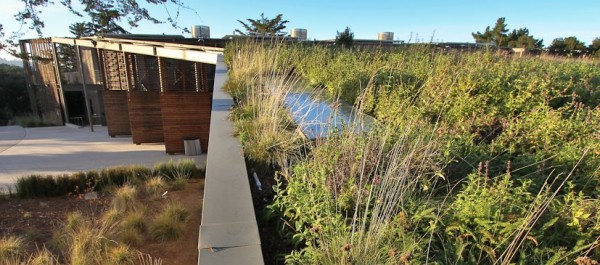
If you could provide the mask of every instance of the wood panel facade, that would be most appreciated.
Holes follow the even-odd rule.
[[[128,103],[128,92],[123,90],[104,90],[103,95],[107,127],[109,136],[114,137],[118,135],[132,135],[130,124],[129,112]]]
[[[128,105],[132,139],[134,144],[149,143],[159,143],[164,141],[162,116],[161,107],[161,94],[157,91],[128,91]]]
[[[53,44],[49,38],[41,38],[32,40],[20,41],[20,47],[22,52],[28,92],[30,98],[31,108],[34,114],[46,121],[57,124],[64,123],[65,118],[62,109],[62,101],[60,88],[54,60],[54,51]]]
[[[164,133],[164,140],[166,152],[170,154],[181,153],[185,153],[183,139],[199,139],[203,153],[207,152],[210,126],[212,99],[212,93],[192,92],[168,92],[161,95],[161,104]]]

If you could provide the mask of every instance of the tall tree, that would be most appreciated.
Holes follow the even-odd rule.
[[[580,41],[575,37],[573,36],[569,36],[571,37],[563,38],[557,38],[553,40],[551,45],[549,47],[550,49],[569,50],[584,50],[585,48],[585,43],[584,43]]]
[[[242,35],[247,35],[270,36],[280,36],[286,34],[282,30],[286,28],[285,24],[290,22],[282,19],[282,14],[278,14],[275,18],[271,19],[264,16],[264,13],[261,13],[261,17],[258,19],[253,19],[247,18],[247,23],[240,20],[237,21],[243,26],[245,32],[238,29],[234,30],[238,33]]]
[[[337,31],[335,42],[337,46],[338,45],[347,48],[351,47],[353,43],[354,39],[354,34],[349,27],[346,27],[344,31],[341,32]]]
[[[507,28],[507,24],[505,23],[505,19],[506,18],[502,17],[497,19],[495,26],[491,30],[488,25],[483,33],[479,32],[473,33],[471,34],[477,43],[482,43],[495,42],[499,46],[504,46],[508,43],[506,34],[509,30]]]
[[[75,36],[77,38],[82,37],[89,36],[93,35],[93,31],[91,26],[88,24],[92,24],[88,22],[77,22],[72,24],[69,27],[69,32]]]
[[[483,32],[476,32],[471,34],[477,43],[485,43],[494,42],[497,46],[519,48],[541,48],[543,45],[543,39],[535,39],[529,32],[528,28],[520,28],[509,33],[509,31],[504,17],[502,17],[497,19],[495,26],[491,29],[488,25]]]

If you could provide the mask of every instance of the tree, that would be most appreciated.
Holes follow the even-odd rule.
[[[535,39],[533,36],[529,35],[529,30],[526,28],[522,28],[517,30],[513,30],[508,36],[508,41],[507,46],[514,48],[543,48],[543,39]]]
[[[89,22],[78,22],[71,24],[69,27],[69,32],[75,36],[77,38],[82,37],[89,36],[93,35],[92,27],[91,27]]]
[[[346,27],[344,31],[342,32],[337,31],[335,42],[335,44],[341,46],[345,48],[348,48],[352,46],[354,38],[354,34],[349,27]]]
[[[111,10],[103,12],[96,12],[90,13],[91,22],[79,22],[69,25],[69,31],[78,38],[80,37],[91,36],[102,34],[116,33],[117,34],[124,34],[129,33],[116,22],[120,19],[118,13],[114,10]]]
[[[290,21],[282,20],[282,14],[278,14],[275,18],[271,19],[264,16],[264,13],[261,13],[261,17],[258,19],[246,19],[248,23],[238,20],[238,22],[242,24],[246,32],[242,32],[242,31],[238,29],[234,30],[241,35],[247,35],[270,36],[277,36],[286,35],[281,31],[287,27],[284,25]]]
[[[20,67],[4,64],[0,64],[0,125],[4,125],[9,120],[17,116],[30,112],[29,105],[29,101],[23,69]]]
[[[529,32],[528,28],[521,28],[517,30],[514,30],[508,34],[509,30],[505,21],[505,17],[497,18],[496,24],[492,30],[488,25],[484,32],[471,33],[477,43],[485,43],[494,42],[497,46],[517,48],[541,48],[543,45],[543,39],[535,39]]]
[[[557,38],[552,41],[552,43],[549,48],[551,49],[562,50],[584,50],[585,48],[585,44],[577,39],[576,37],[572,36],[565,38]]]
[[[149,21],[153,23],[165,23],[149,13],[148,9],[143,6],[159,5],[167,7],[174,6],[178,8],[191,9],[182,3],[183,0],[128,0],[124,1],[118,0],[80,0],[76,1],[68,0],[55,1],[43,0],[20,0],[23,4],[23,9],[16,13],[14,16],[24,29],[36,31],[39,37],[43,36],[42,32],[45,25],[40,16],[45,9],[50,7],[59,3],[72,13],[80,17],[87,17],[89,23],[96,25],[102,24],[107,27],[96,28],[97,32],[102,32],[106,30],[113,32],[124,29],[116,23],[122,21],[126,22],[128,26],[132,28],[137,27],[141,21]],[[17,41],[23,33],[18,31],[9,36],[5,35],[3,26],[0,23],[0,49],[6,49],[15,55]],[[189,31],[185,28],[178,27],[177,20],[178,12],[176,12],[177,16],[172,17],[170,12],[166,11],[166,20],[172,26],[185,32]]]
[[[600,36],[599,38],[595,38],[592,42],[589,47],[588,47],[594,57],[600,57]]]
[[[507,41],[507,37],[506,33],[508,32],[507,26],[505,22],[505,17],[497,18],[496,24],[492,30],[488,25],[483,33],[479,32],[473,33],[472,34],[477,43],[484,43],[495,42],[499,46],[506,46]]]

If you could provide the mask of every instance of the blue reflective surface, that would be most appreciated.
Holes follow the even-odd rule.
[[[342,102],[331,102],[321,99],[314,99],[311,94],[300,92],[293,92],[287,94],[283,102],[289,110],[293,119],[307,138],[312,140],[314,139],[327,137],[331,132],[338,131],[344,126],[352,125],[355,131],[362,131],[369,130],[374,123],[374,119],[367,115],[360,115],[360,120],[356,120],[357,116],[353,107],[346,103]]]

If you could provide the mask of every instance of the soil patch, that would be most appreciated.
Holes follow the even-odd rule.
[[[163,265],[178,264],[197,264],[198,260],[198,243],[199,229],[201,221],[204,179],[191,179],[185,189],[180,191],[170,191],[167,196],[173,200],[181,203],[190,213],[189,220],[185,223],[184,234],[176,241],[159,242],[145,241],[142,245],[137,247],[139,251],[150,254],[154,257],[163,259]]]

